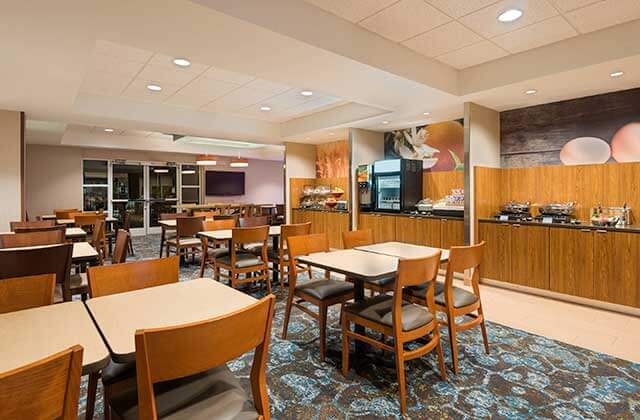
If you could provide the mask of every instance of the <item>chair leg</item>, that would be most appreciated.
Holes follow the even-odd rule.
[[[206,267],[207,259],[207,255],[209,254],[204,253],[203,254],[201,257],[200,268],[200,272],[199,277],[204,277],[205,265]]]
[[[267,290],[268,294],[272,294],[272,287],[271,280],[269,276],[269,272],[267,267],[266,269],[262,270],[262,272],[266,277],[265,276],[265,281],[267,286]]]
[[[284,265],[279,263],[278,265],[280,288],[280,297],[282,298],[284,295],[284,283],[285,271],[285,267]]]
[[[448,380],[447,379],[444,356],[441,342],[440,337],[440,335],[437,329],[440,327],[436,326],[436,332],[434,333],[434,337],[437,341],[436,350],[438,355],[438,359],[440,374],[441,379],[444,380]]]
[[[343,376],[347,376],[349,368],[349,336],[346,334],[350,327],[349,323],[346,316],[346,312],[342,312],[341,317],[342,323],[341,321],[342,327],[342,372]]]
[[[87,390],[86,409],[85,419],[92,420],[94,413],[98,379],[101,375],[97,372],[89,374]]]
[[[319,310],[319,318],[320,340],[320,361],[323,362],[325,361],[326,345],[326,332],[327,310],[327,306],[321,303]]]
[[[285,316],[283,326],[282,338],[283,340],[287,338],[288,326],[293,303],[294,295],[295,294],[290,291],[288,295],[286,308],[285,311]]]
[[[456,331],[455,316],[449,312],[447,315],[448,330],[449,332],[449,337],[451,352],[452,364],[454,373],[457,374],[458,372],[458,353]]]
[[[480,326],[483,338],[486,355],[487,354],[491,353],[490,352],[488,340],[488,336],[486,327],[484,317],[480,308],[479,312],[480,316],[482,316],[483,318],[481,324],[480,322]]]
[[[400,402],[401,414],[405,416],[407,407],[406,398],[406,384],[404,362],[404,353],[403,344],[396,336],[395,343],[395,349],[396,353],[395,357],[396,361],[396,368],[398,383]]]

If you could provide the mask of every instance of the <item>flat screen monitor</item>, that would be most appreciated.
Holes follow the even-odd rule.
[[[245,172],[206,171],[206,195],[211,196],[229,196],[244,195],[245,191]]]

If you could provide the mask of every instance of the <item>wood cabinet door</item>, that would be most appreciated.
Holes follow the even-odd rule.
[[[561,293],[588,298],[594,298],[594,232],[589,229],[577,229],[551,228],[549,234],[549,273],[550,290]]]
[[[441,219],[436,219],[425,218],[421,219],[418,219],[418,245],[430,246],[431,247],[441,248],[442,241],[441,240],[442,229],[441,226]]]
[[[316,233],[327,233],[326,226],[326,221],[325,212],[317,211],[311,211],[310,214],[311,224],[312,222],[311,228],[311,232],[315,234]]]
[[[379,215],[377,223],[377,235],[374,234],[377,243],[395,241],[396,239],[396,216]]]
[[[413,244],[419,244],[420,228],[419,224],[420,220],[413,216],[405,217],[395,217],[395,233],[396,241],[401,242]]]
[[[371,230],[375,241],[378,222],[377,216],[372,214],[360,214],[358,221],[358,230],[362,230],[369,229]]]
[[[452,246],[461,246],[465,245],[464,236],[464,222],[461,220],[441,219],[441,248],[448,249]]]
[[[339,213],[325,212],[325,227],[329,240],[329,244],[331,248],[343,249],[342,233],[349,230],[349,214],[343,213]]]
[[[481,269],[481,277],[500,281],[511,282],[511,226],[508,224],[486,223],[479,223],[478,230],[479,241],[486,241]]]
[[[597,230],[594,234],[594,290],[596,299],[623,305],[640,307],[640,234],[620,232],[610,232]]]
[[[511,271],[510,282],[513,283],[541,289],[549,289],[549,227],[544,227],[519,225],[515,224],[511,226]]]

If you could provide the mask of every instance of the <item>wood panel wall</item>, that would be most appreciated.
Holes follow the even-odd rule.
[[[464,189],[464,171],[441,171],[435,172],[425,171],[423,174],[423,197],[435,200],[441,199],[450,194],[452,189],[457,188]]]
[[[606,206],[621,206],[626,202],[632,210],[633,223],[640,221],[640,163],[610,163],[608,164],[568,166],[545,166],[526,168],[513,168],[497,169],[476,167],[475,178],[476,182],[475,198],[476,216],[480,218],[493,216],[501,204],[510,200],[529,201],[535,206],[551,202],[561,202],[574,201],[578,205],[576,214],[579,219],[588,220],[591,208],[599,204]]]
[[[348,140],[339,140],[339,141],[317,145],[316,148],[317,152],[316,157],[316,178],[344,178],[349,176],[349,144]]]

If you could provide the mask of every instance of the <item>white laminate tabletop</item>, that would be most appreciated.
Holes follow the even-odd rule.
[[[68,225],[75,224],[75,219],[56,219],[56,223],[62,225]],[[110,216],[106,216],[108,217],[105,217],[105,222],[109,223],[113,223],[118,221],[118,219],[114,217]],[[45,220],[47,219],[42,219]]]
[[[65,234],[67,238],[82,237],[86,237],[87,233],[81,228],[76,227],[72,227],[70,228],[66,228],[66,232]]]
[[[207,239],[220,240],[230,240],[232,237],[232,229],[223,229],[225,230],[207,231],[199,232],[198,235],[202,237],[206,237]],[[269,236],[279,236],[281,232],[281,226],[269,226]]]
[[[98,252],[90,243],[86,242],[74,242],[73,247],[72,260],[75,262],[83,260],[92,260],[98,258]]]
[[[109,353],[99,333],[82,302],[78,301],[73,301],[13,312],[0,314],[0,373],[17,368],[57,353],[77,344],[83,346],[83,373],[95,372],[102,368],[108,363]]]
[[[225,315],[249,306],[257,301],[251,296],[211,279],[197,279],[181,282],[86,300],[86,305],[93,316],[108,345],[114,359],[121,362],[135,360],[135,332],[139,329],[166,327],[209,319]]]
[[[362,251],[354,249],[348,250],[341,250],[323,253],[316,253],[305,256],[298,257],[298,261],[317,267],[349,276],[369,280],[374,280],[397,272],[398,258],[391,256]]]
[[[448,261],[449,251],[444,249],[430,247],[398,242],[386,242],[372,245],[356,247],[355,249],[368,252],[392,256],[407,259],[428,257],[441,250],[440,262],[444,262]]]
[[[166,228],[175,228],[177,227],[177,223],[176,219],[170,219],[168,220],[160,220],[158,223],[162,226]],[[210,221],[214,220],[215,219],[208,218],[205,220]]]

